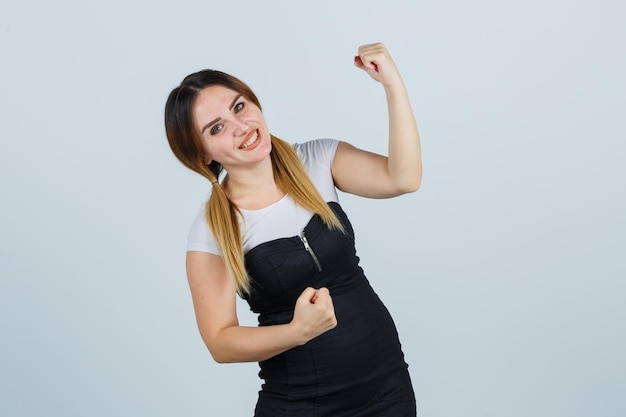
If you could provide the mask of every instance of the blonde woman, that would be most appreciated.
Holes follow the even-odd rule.
[[[189,235],[186,267],[198,326],[204,342],[217,363],[259,361],[263,382],[254,416],[335,416],[414,416],[416,411],[414,394],[394,322],[366,278],[356,257],[352,228],[338,201],[337,190],[371,198],[387,198],[418,190],[421,180],[421,157],[418,131],[404,83],[386,48],[381,44],[361,45],[354,63],[383,86],[388,104],[389,120],[388,156],[377,155],[336,140],[316,140],[292,146],[270,134],[258,100],[249,87],[236,78],[218,71],[206,70],[189,75],[168,97],[165,112],[166,134],[174,154],[185,165],[211,182],[211,194],[203,211],[194,220]],[[259,316],[259,327],[239,326],[236,310],[236,294],[244,298]]]

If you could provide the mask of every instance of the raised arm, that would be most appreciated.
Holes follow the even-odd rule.
[[[304,344],[313,338],[335,327],[337,323],[331,298],[326,288],[317,289],[307,288],[297,300],[293,319],[289,324],[259,327],[250,327],[240,326],[237,318],[235,289],[227,274],[223,259],[219,256],[201,252],[188,252],[186,262],[188,279],[193,301],[196,318],[202,338],[216,362],[222,363],[233,362],[251,362],[265,360],[296,346]]]
[[[343,142],[339,144],[333,163],[332,170],[334,180],[338,188],[342,191],[370,198],[386,198],[416,191],[420,186],[422,175],[420,140],[417,127],[405,85],[391,57],[382,43],[359,46],[358,54],[355,58],[355,65],[365,71],[375,80],[381,83],[384,89],[388,106],[389,130],[387,157],[362,150]]]

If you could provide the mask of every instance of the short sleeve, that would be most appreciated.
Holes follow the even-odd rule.
[[[335,156],[339,141],[334,139],[317,139],[299,144],[295,144],[294,147],[312,181],[326,202],[338,202],[338,197],[331,171],[333,161]]]
[[[306,166],[308,161],[312,160],[327,167],[329,169],[331,168],[338,145],[340,141],[333,139],[318,139],[298,144],[293,145],[299,156],[305,165]]]
[[[206,204],[203,204],[192,223],[188,234],[187,251],[196,251],[209,253],[221,256],[221,252],[218,248],[212,233],[206,221],[205,212],[204,208]]]

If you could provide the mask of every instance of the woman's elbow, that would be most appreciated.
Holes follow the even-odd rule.
[[[413,193],[419,190],[421,184],[419,181],[408,186],[405,190],[405,194],[412,193]]]
[[[223,357],[212,352],[211,351],[211,355],[213,359],[216,363],[221,364],[231,363],[231,361],[225,360],[227,359]]]
[[[215,362],[220,364],[227,363],[231,362],[227,356],[228,356],[224,350],[224,349],[220,347],[218,343],[216,343],[216,336],[210,337],[206,335],[201,333],[202,338],[205,345],[212,357]]]
[[[421,183],[422,176],[421,171],[415,174],[407,176],[398,184],[398,192],[401,194],[406,194],[415,192],[419,190]]]
[[[225,354],[222,350],[215,347],[212,347],[208,344],[206,344],[207,348],[209,351],[214,361],[219,364],[231,363],[234,361],[230,360],[229,361],[228,355]]]

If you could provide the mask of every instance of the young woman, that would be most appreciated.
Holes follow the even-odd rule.
[[[387,198],[418,190],[421,180],[421,157],[418,131],[404,83],[386,48],[381,43],[361,46],[353,62],[384,87],[389,111],[389,145],[387,157],[364,151],[346,143],[327,139],[291,145],[271,135],[257,99],[248,86],[228,74],[208,69],[189,75],[168,97],[165,112],[166,133],[173,152],[184,165],[207,178],[213,187],[204,209],[192,224],[188,240],[187,273],[200,333],[214,359],[220,363],[258,361],[264,381],[255,411],[255,416],[352,416],[412,416],[416,414],[413,390],[392,318],[367,281],[356,256],[352,228],[338,201],[336,189],[369,198]],[[259,314],[259,327],[239,326],[236,311],[236,293],[247,300],[252,310]]]

